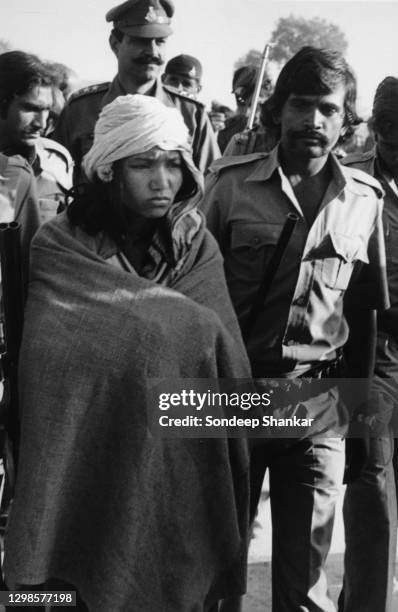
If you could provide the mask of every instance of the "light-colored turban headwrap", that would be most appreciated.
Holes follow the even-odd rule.
[[[112,164],[116,161],[130,156],[148,151],[154,147],[158,147],[166,151],[173,150],[183,151],[189,154],[191,150],[189,132],[181,114],[177,109],[168,107],[155,98],[138,94],[117,97],[112,103],[103,108],[95,127],[93,146],[83,159],[83,168],[89,180],[93,180],[96,173],[102,181],[109,182],[113,177]]]

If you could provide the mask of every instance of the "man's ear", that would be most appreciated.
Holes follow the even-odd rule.
[[[161,80],[164,85],[166,78],[166,73],[162,73],[161,76]]]
[[[120,45],[120,42],[113,33],[112,31],[109,37],[109,44],[111,49],[115,55],[117,58]]]

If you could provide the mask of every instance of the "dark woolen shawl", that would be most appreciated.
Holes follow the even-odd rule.
[[[32,272],[20,360],[20,389],[22,429],[19,474],[7,537],[6,570],[8,586],[38,584],[55,577],[75,585],[92,612],[202,612],[204,601],[211,602],[226,594],[241,592],[247,532],[248,460],[245,441],[236,439],[164,440],[151,437],[147,429],[146,400],[152,377],[188,378],[249,377],[249,367],[225,285],[220,254],[207,230],[202,229],[196,238],[183,271],[172,290],[110,265],[99,254],[99,239],[70,226],[66,217],[61,215],[44,226],[33,241]]]

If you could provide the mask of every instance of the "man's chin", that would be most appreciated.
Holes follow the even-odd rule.
[[[33,147],[38,143],[40,136],[41,135],[29,135],[31,136],[26,136],[22,138],[21,137],[20,143],[22,147],[32,148]]]
[[[152,64],[136,64],[135,66],[134,75],[141,78],[142,82],[144,83],[151,80],[156,79],[160,73],[161,69],[160,65]]]
[[[296,153],[304,157],[311,158],[316,158],[323,157],[329,153],[330,151],[329,147],[319,144],[320,143],[314,144],[310,144],[300,143],[296,148]]]

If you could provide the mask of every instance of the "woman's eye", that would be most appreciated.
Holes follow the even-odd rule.
[[[135,169],[143,169],[148,167],[148,164],[144,162],[139,162],[141,163],[136,163],[132,165],[129,166],[129,168],[134,170]]]

